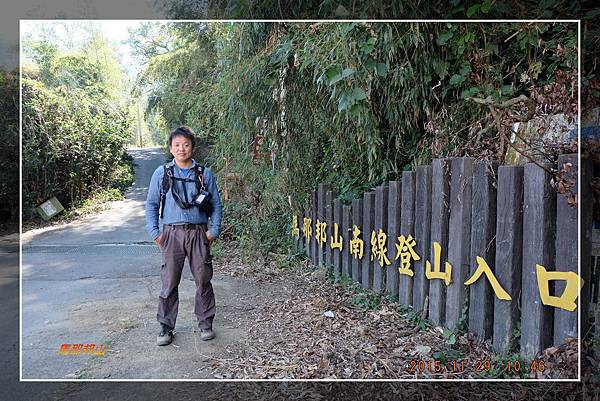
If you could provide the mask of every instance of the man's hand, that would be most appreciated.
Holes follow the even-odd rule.
[[[209,246],[212,245],[212,241],[213,242],[215,238],[211,233],[207,231],[206,234],[208,241]]]
[[[161,247],[163,239],[163,233],[162,233],[153,241],[160,247]]]

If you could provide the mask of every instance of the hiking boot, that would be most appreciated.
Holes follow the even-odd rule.
[[[213,333],[212,329],[200,329],[200,336],[201,340],[206,341],[213,339],[215,336],[214,331]]]
[[[161,330],[157,338],[157,345],[159,346],[163,346],[171,344],[172,341],[174,336],[172,328],[164,324],[161,324]]]

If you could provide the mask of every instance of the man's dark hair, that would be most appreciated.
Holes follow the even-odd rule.
[[[168,140],[168,145],[170,149],[172,142],[172,141],[174,137],[178,136],[182,136],[189,139],[191,141],[192,147],[193,149],[195,146],[195,134],[192,129],[187,126],[180,126],[170,132]]]

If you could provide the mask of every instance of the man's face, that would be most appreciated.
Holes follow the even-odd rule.
[[[174,157],[177,162],[185,164],[191,160],[193,152],[193,149],[191,140],[183,136],[177,136],[173,137],[170,148],[170,152]]]

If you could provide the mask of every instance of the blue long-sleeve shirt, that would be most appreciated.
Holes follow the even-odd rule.
[[[208,218],[210,217],[211,225],[209,231],[212,236],[216,238],[220,232],[222,216],[222,206],[215,177],[210,168],[205,167],[203,173],[204,177],[205,189],[211,194],[210,201],[213,207],[212,214],[209,216],[197,207],[193,207],[188,209],[182,209],[176,203],[171,193],[172,188],[166,193],[164,211],[162,222],[164,224],[183,224],[187,223],[196,224],[208,224]],[[146,228],[148,234],[154,241],[160,234],[159,223],[160,201],[160,196],[164,171],[162,164],[153,173],[149,187],[145,208]],[[197,195],[196,182],[186,182],[175,180],[170,185],[177,185],[179,194],[183,193],[183,185],[186,185],[186,190],[189,196],[190,203]],[[174,166],[173,173],[175,177],[182,178],[194,179],[196,162],[192,160],[193,164],[185,175],[173,160],[166,165]]]

